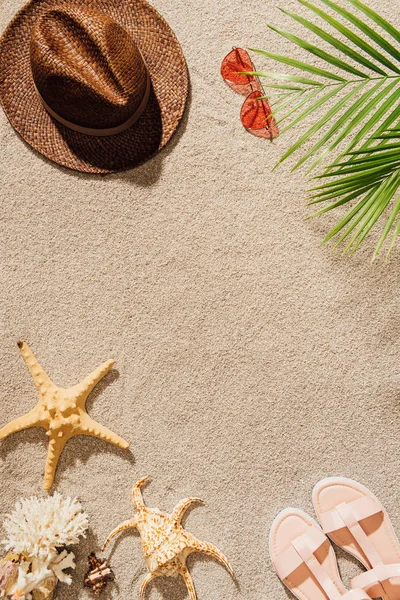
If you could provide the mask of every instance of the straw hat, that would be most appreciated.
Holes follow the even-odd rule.
[[[0,41],[0,101],[11,124],[27,143],[50,159],[66,167],[89,173],[109,173],[134,167],[151,157],[168,142],[182,117],[188,93],[188,73],[183,53],[173,32],[157,11],[144,0],[30,0],[11,21]]]

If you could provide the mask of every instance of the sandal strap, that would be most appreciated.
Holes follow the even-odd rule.
[[[395,577],[400,577],[400,564],[377,564],[374,568],[363,573],[353,578],[351,582],[351,586],[355,588],[360,588],[367,589],[373,585],[374,585]]]
[[[362,589],[357,587],[354,588],[348,591],[343,595],[341,596],[340,600],[371,600],[370,596]]]
[[[360,525],[358,521],[382,512],[382,507],[377,501],[368,496],[364,496],[352,502],[348,503],[341,503],[331,510],[321,514],[320,518],[324,532],[329,533],[347,527],[366,556],[372,566],[378,565],[382,563],[381,558],[375,547]]]
[[[339,591],[324,568],[317,559],[314,554],[318,549],[327,539],[323,532],[311,525],[306,532],[292,541],[291,545],[275,559],[275,566],[278,576],[283,580],[287,577],[300,566],[305,563],[314,577],[325,592],[330,600],[336,600],[340,595]],[[354,599],[356,600],[365,600],[364,599]]]
[[[323,532],[315,527],[309,526],[306,532],[291,542],[291,545],[278,556],[274,559],[275,568],[279,577],[284,579],[299,567],[304,562],[302,558],[295,548],[295,543],[303,540],[308,546],[311,552],[315,552],[327,539]]]
[[[381,505],[374,499],[368,496],[363,496],[349,503],[341,503],[333,509],[329,511],[321,513],[319,517],[323,529],[325,533],[332,532],[348,526],[344,520],[340,510],[337,509],[341,506],[347,506],[349,510],[357,521],[359,521],[373,515],[377,514],[383,510]]]

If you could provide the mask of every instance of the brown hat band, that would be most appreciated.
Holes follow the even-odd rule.
[[[103,129],[85,127],[77,125],[65,119],[56,113],[45,101],[38,90],[35,84],[34,85],[43,105],[49,114],[56,120],[70,129],[77,132],[93,136],[111,136],[122,132],[130,127],[140,118],[146,107],[150,96],[151,82],[147,71],[147,77],[146,88],[140,104],[132,116],[125,122],[115,127]]]

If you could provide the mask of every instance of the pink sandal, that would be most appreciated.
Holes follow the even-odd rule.
[[[354,578],[351,583],[353,588],[362,588],[373,598],[381,597],[385,600],[400,600],[400,545],[389,518],[384,508],[378,499],[364,486],[350,479],[337,477],[324,479],[316,485],[313,491],[313,500],[316,512],[324,531],[334,543],[357,558],[365,567],[368,571]]]
[[[337,562],[332,546],[320,527],[310,516],[298,509],[288,508],[279,513],[272,524],[270,534],[270,555],[276,571],[278,575],[287,588],[300,600],[364,600],[370,600],[369,596],[361,589],[346,590],[339,575]]]

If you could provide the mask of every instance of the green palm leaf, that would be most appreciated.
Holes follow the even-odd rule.
[[[360,10],[368,17],[378,25],[393,38],[400,44],[400,32],[393,26],[383,18],[359,0],[348,0],[352,5]]]
[[[373,29],[363,20],[359,19],[356,15],[339,6],[331,0],[322,0],[322,2],[344,17],[370,38],[374,40],[378,45],[394,58],[398,61],[400,61],[400,51]],[[400,72],[398,66],[389,61],[384,57],[383,62],[393,70],[398,73]],[[367,51],[374,57],[375,50],[370,46]],[[382,55],[380,55],[381,59],[382,61]]]
[[[332,197],[332,189],[339,199],[315,213],[315,216],[344,205],[357,198],[358,202],[325,237],[324,243],[340,234],[337,245],[341,243],[351,235],[349,243],[345,246],[345,251],[355,251],[390,204],[393,203],[380,238],[374,253],[374,258],[378,255],[391,232],[392,232],[391,250],[400,232],[400,127],[383,135],[376,136],[370,140],[377,145],[352,152],[347,156],[347,160],[336,164],[335,170],[331,169],[316,178],[320,180],[328,177],[334,180],[312,189],[318,193],[314,197],[313,203],[326,200]],[[397,143],[393,143],[394,136],[397,136]],[[352,194],[347,192],[353,188]]]
[[[400,184],[400,130],[397,125],[400,117],[400,49],[396,46],[400,41],[400,31],[359,0],[347,0],[350,9],[338,5],[334,0],[319,0],[320,6],[307,0],[298,0],[299,4],[329,28],[317,25],[310,19],[285,10],[281,11],[320,39],[318,46],[299,36],[270,25],[271,29],[311,55],[310,63],[264,50],[251,49],[267,58],[295,70],[297,74],[283,72],[261,71],[256,73],[268,87],[279,89],[281,94],[278,105],[273,106],[274,115],[281,127],[281,135],[301,124],[318,110],[318,119],[296,140],[280,159],[277,166],[296,153],[301,153],[294,165],[293,170],[309,162],[309,173],[326,160],[330,153],[336,152],[336,159],[326,166],[318,185],[311,190],[310,204],[331,202],[312,216],[319,215],[351,203],[351,209],[328,234],[323,242],[338,236],[338,243],[346,242],[345,251],[355,251],[386,211],[390,211],[374,256],[378,254],[389,235],[393,232],[390,250],[400,232],[399,221],[400,201],[397,197]],[[315,56],[322,61],[320,66],[315,64]]]

